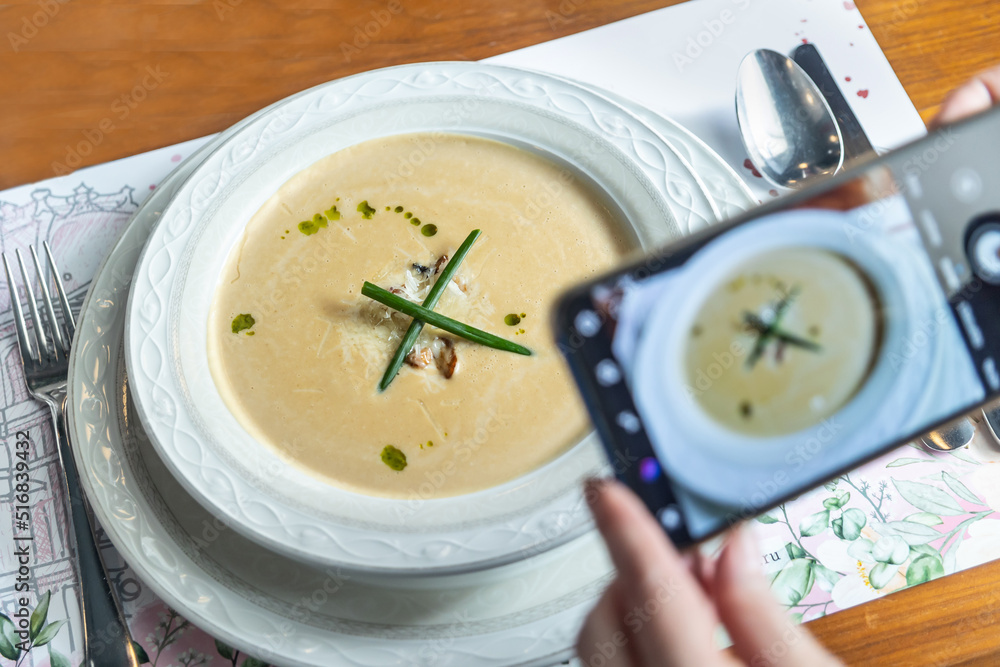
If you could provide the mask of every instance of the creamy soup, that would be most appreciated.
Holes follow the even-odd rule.
[[[699,311],[688,335],[685,363],[689,390],[708,415],[727,428],[750,436],[775,436],[802,430],[836,413],[861,388],[874,362],[881,339],[881,316],[877,298],[868,280],[853,263],[832,252],[815,248],[793,247],[763,253],[742,265],[724,279]]]
[[[211,372],[228,407],[254,437],[327,482],[360,493],[389,497],[444,497],[471,492],[509,481],[556,458],[589,430],[585,413],[553,341],[550,311],[556,296],[570,285],[609,268],[632,244],[632,238],[588,189],[560,167],[533,154],[502,143],[459,135],[415,134],[373,140],[333,154],[293,177],[262,206],[229,256],[214,297],[208,337]],[[534,353],[527,357],[483,347],[427,326],[393,383],[381,394],[377,386],[410,320],[360,295],[365,280],[420,303],[446,263],[473,228],[483,230],[434,311],[528,347]]]

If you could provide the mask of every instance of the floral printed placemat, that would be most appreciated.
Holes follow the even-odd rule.
[[[772,590],[798,621],[806,621],[990,561],[1000,555],[1000,445],[992,438],[985,423],[979,425],[973,442],[966,448],[949,453],[930,452],[917,442],[897,449],[755,520],[754,530],[763,551],[762,564],[772,577]]]

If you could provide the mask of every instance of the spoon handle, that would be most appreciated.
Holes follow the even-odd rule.
[[[811,78],[824,96],[840,127],[844,144],[845,169],[854,160],[876,153],[859,122],[817,49],[813,44],[809,43],[797,47],[790,56]]]

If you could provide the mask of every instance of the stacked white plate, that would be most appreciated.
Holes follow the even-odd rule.
[[[267,459],[276,455],[252,439],[224,407],[205,369],[202,328],[177,326],[204,317],[208,304],[204,281],[241,231],[240,225],[289,178],[322,157],[365,139],[407,132],[442,131],[483,136],[532,148],[568,165],[600,187],[645,247],[656,246],[748,207],[754,202],[741,180],[711,150],[674,122],[581,84],[533,72],[471,63],[432,63],[385,69],[331,82],[279,102],[226,131],[175,170],[136,213],[95,278],[80,317],[70,375],[71,437],[86,491],[104,528],[130,565],[172,607],[217,638],[277,665],[476,665],[553,664],[570,658],[578,627],[612,574],[583,502],[580,481],[607,466],[598,443],[590,436],[556,461],[509,484],[459,498],[428,502],[418,513],[392,512],[390,503],[336,489]]]

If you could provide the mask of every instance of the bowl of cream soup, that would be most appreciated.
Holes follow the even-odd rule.
[[[549,311],[559,291],[611,267],[631,251],[678,237],[677,157],[659,134],[614,103],[569,82],[526,71],[470,63],[431,63],[376,71],[325,84],[281,102],[237,133],[195,171],[165,211],[138,265],[127,317],[126,358],[139,412],[159,455],[191,494],[234,530],[303,561],[381,575],[469,571],[526,558],[572,539],[591,527],[580,485],[608,465],[553,342]],[[411,319],[360,294],[365,281],[420,304],[468,234],[482,230],[433,310],[531,350],[530,357],[502,351],[426,326],[391,385],[380,392],[379,381]]]

